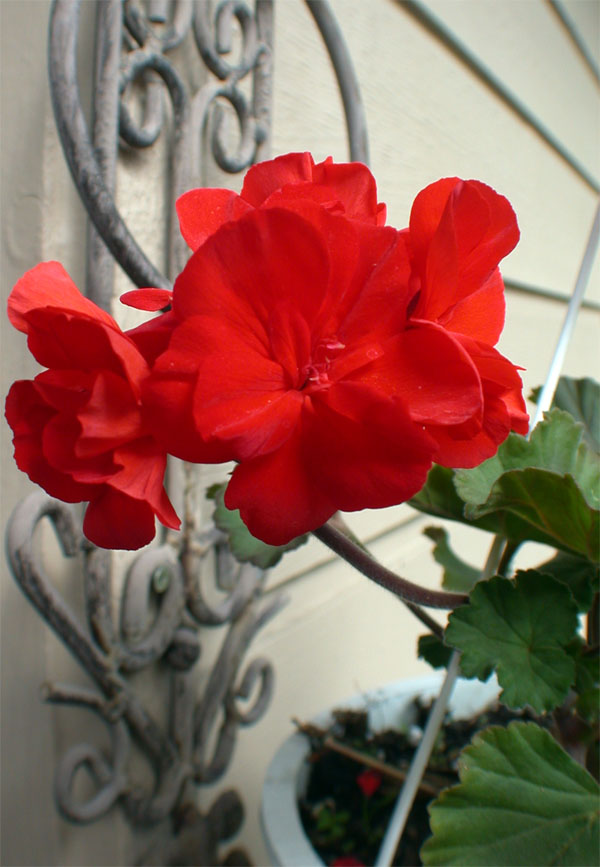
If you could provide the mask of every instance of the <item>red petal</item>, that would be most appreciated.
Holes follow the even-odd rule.
[[[259,207],[269,195],[287,185],[313,180],[313,159],[309,153],[293,153],[280,156],[272,160],[259,163],[251,167],[246,174],[241,193],[242,198],[255,207]]]
[[[204,352],[197,362],[199,366],[194,401],[194,417],[197,429],[204,439],[234,440],[229,458],[242,459],[272,450],[288,437],[298,417],[303,399],[299,391],[290,390],[280,364],[263,354],[256,352],[244,339],[245,335],[224,322],[207,317],[194,317],[177,330],[173,344],[179,348],[186,333],[195,346],[201,346]],[[173,358],[171,350],[164,357]]]
[[[346,216],[353,219],[364,220],[377,225],[381,217],[381,210],[377,203],[377,192],[375,180],[368,167],[361,163],[336,163],[329,161],[325,161],[316,165],[313,170],[313,179],[316,184],[321,184],[331,187],[344,205]]]
[[[152,365],[161,354],[167,349],[174,327],[178,321],[171,310],[145,322],[133,329],[127,331],[126,335],[136,346],[148,365]]]
[[[90,485],[84,485],[74,481],[71,476],[51,466],[42,451],[42,436],[44,428],[54,416],[54,410],[44,403],[34,383],[30,381],[18,381],[13,384],[6,399],[6,418],[14,433],[14,456],[18,467],[27,474],[32,481],[42,486],[49,494],[66,502],[79,502],[88,500],[96,489]]]
[[[300,420],[289,439],[276,451],[240,464],[235,470],[227,490],[225,501],[228,508],[239,508],[244,521],[255,536],[270,544],[283,544],[296,536],[320,526],[339,508],[350,510],[391,505],[409,498],[423,485],[436,443],[412,423],[400,401],[381,399],[373,390],[359,385],[337,385],[322,393],[327,404],[318,399],[307,401]]]
[[[441,328],[431,323],[415,323],[413,327],[384,344],[385,353],[367,367],[356,373],[355,378],[374,387],[386,394],[399,396],[409,409],[411,419],[421,424],[433,423],[455,425],[474,418],[480,420],[483,404],[480,379],[474,364],[459,342]]]
[[[154,312],[159,311],[170,305],[172,300],[172,291],[158,288],[141,288],[122,294],[119,301],[128,306],[137,309]]]
[[[195,376],[155,374],[144,383],[144,403],[143,407],[148,427],[167,452],[183,460],[196,463],[221,463],[231,459],[231,445],[218,442],[207,443],[198,433],[193,416]]]
[[[493,346],[497,343],[503,327],[505,318],[505,305],[504,284],[499,270],[497,269],[483,285],[482,288],[462,300],[449,310],[439,321],[447,330],[463,334]]]
[[[14,287],[8,298],[8,316],[14,327],[26,334],[29,330],[29,322],[25,315],[35,309],[48,307],[59,308],[97,320],[112,328],[119,329],[111,316],[82,295],[61,264],[54,261],[41,263],[24,274]]]
[[[48,405],[59,411],[73,413],[80,409],[89,399],[93,382],[93,375],[75,370],[46,370],[36,376],[35,381],[35,386],[38,393]]]
[[[74,417],[64,414],[56,415],[45,427],[42,436],[43,453],[49,464],[60,471],[67,473],[77,482],[88,485],[99,485],[107,481],[113,476],[117,469],[110,451],[89,457],[78,457],[76,453],[80,432],[79,424]]]
[[[134,389],[148,373],[148,366],[133,341],[117,329],[108,327],[101,321],[94,321],[77,313],[50,308],[33,310],[26,314],[30,329],[27,345],[40,364],[50,368],[72,369],[90,372],[106,369],[118,375],[125,375]]]
[[[278,209],[254,210],[238,221],[224,226],[193,255],[174,285],[174,312],[181,320],[197,314],[226,319],[243,333],[251,332],[259,342],[268,345],[268,323],[271,312],[277,303],[289,299],[311,327],[326,295],[329,275],[329,259],[321,238],[310,223],[290,211]]]
[[[421,295],[415,314],[418,318],[437,319],[449,308],[477,290],[488,280],[502,258],[510,252],[518,241],[519,233],[515,215],[508,201],[481,182],[446,179],[425,189],[416,199],[411,213],[410,240],[416,267],[422,280]],[[442,212],[439,216],[444,197],[446,201]]]
[[[114,459],[121,467],[109,482],[110,487],[120,491],[137,500],[147,502],[163,524],[175,529],[179,528],[180,522],[164,490],[163,483],[167,457],[152,438],[147,437],[114,450]]]
[[[500,443],[504,441],[510,432],[510,420],[504,402],[496,397],[485,395],[484,400],[484,411],[482,427],[478,433],[464,438],[450,427],[445,428],[432,426],[427,426],[427,431],[438,442],[438,449],[434,456],[435,462],[448,467],[468,468],[477,466],[495,454]]]
[[[313,399],[314,413],[307,424],[307,441],[306,454],[310,456],[312,471],[320,487],[327,492],[338,509],[346,511],[385,507],[403,502],[415,494],[423,485],[430,467],[435,444],[423,430],[412,422],[405,406],[399,399],[392,399],[358,383],[339,383],[324,393],[322,399]]]
[[[152,508],[145,502],[132,498],[121,492],[105,486],[99,495],[90,502],[86,510],[83,526],[84,535],[94,544],[103,548],[114,549],[135,550],[149,543],[155,536],[155,517]]]
[[[195,251],[203,244],[205,240],[224,224],[230,221],[238,219],[251,209],[251,205],[246,202],[238,194],[226,189],[213,189],[203,188],[189,191],[178,198],[176,208],[180,224],[181,234],[190,248]]]
[[[285,544],[297,536],[324,524],[337,509],[334,502],[323,489],[316,484],[311,468],[310,454],[304,449],[300,430],[296,429],[295,433],[276,451],[239,464],[235,469],[225,494],[225,505],[231,509],[239,509],[243,521],[254,536],[269,544],[276,545]]]
[[[141,412],[128,384],[125,380],[109,372],[102,371],[96,376],[89,399],[84,407],[77,412],[77,418],[81,427],[81,432],[75,448],[78,457],[94,456],[110,450],[116,446],[138,438],[142,435],[142,425]]]

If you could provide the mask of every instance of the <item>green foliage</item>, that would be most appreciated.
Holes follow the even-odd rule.
[[[598,811],[600,790],[594,779],[559,746],[549,733],[533,723],[512,722],[507,728],[491,727],[478,734],[462,755],[459,764],[460,783],[444,792],[429,807],[433,835],[420,850],[425,867],[433,865],[479,865],[572,865],[578,867],[597,864],[600,839]]]
[[[449,545],[447,530],[437,527],[426,527],[422,533],[436,543],[432,552],[435,561],[439,563],[444,568],[442,583],[447,591],[452,591],[468,593],[481,576],[481,571],[468,564],[456,555]]]
[[[576,634],[578,623],[577,608],[567,587],[543,573],[531,570],[518,573],[515,580],[498,577],[477,584],[471,594],[469,604],[454,611],[450,616],[446,634],[446,642],[462,651],[461,668],[466,676],[486,680],[495,669],[502,689],[501,700],[510,707],[517,708],[528,705],[538,712],[553,709],[564,700],[575,677],[575,661],[565,648]]]
[[[589,448],[600,453],[600,383],[589,378],[577,379],[564,376],[560,379],[554,395],[552,406],[569,412],[575,421],[583,424],[583,437]],[[542,389],[538,387],[531,392],[530,399],[536,402]]]
[[[584,613],[590,610],[594,594],[599,590],[600,567],[586,559],[563,552],[558,552],[554,558],[537,567],[538,571],[550,575],[557,580],[568,586],[580,612]]]
[[[473,469],[455,471],[455,484],[457,492],[465,504],[465,518],[477,520],[485,516],[501,517],[503,513],[509,513],[513,520],[503,522],[506,535],[514,541],[532,539],[546,542],[596,561],[600,560],[600,460],[582,441],[583,429],[565,412],[555,409],[535,428],[529,440],[513,433],[500,447],[497,455]]]
[[[448,666],[453,649],[444,644],[442,640],[435,635],[431,634],[427,634],[419,637],[418,642],[418,657],[423,659],[435,669],[444,668]]]
[[[207,491],[207,497],[214,500],[215,506],[213,517],[216,527],[227,535],[231,551],[239,562],[249,562],[262,569],[268,569],[277,564],[285,552],[295,549],[307,541],[308,535],[300,536],[283,546],[275,546],[269,545],[255,538],[246,527],[241,518],[239,510],[230,510],[224,505],[225,484],[211,486]]]

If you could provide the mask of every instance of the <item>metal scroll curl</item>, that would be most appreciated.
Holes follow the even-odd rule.
[[[17,507],[7,527],[7,544],[10,566],[21,589],[95,683],[96,690],[72,684],[44,684],[43,696],[47,702],[84,708],[98,715],[108,727],[112,744],[111,758],[87,742],[70,747],[59,762],[55,780],[56,799],[62,815],[78,824],[94,821],[120,802],[133,824],[151,825],[181,810],[189,798],[186,782],[207,783],[217,779],[226,771],[232,756],[238,728],[258,721],[269,704],[273,682],[271,665],[262,658],[250,663],[236,685],[246,652],[254,636],[280,609],[284,600],[277,595],[266,603],[257,601],[265,574],[253,567],[240,569],[222,612],[227,628],[205,688],[199,696],[194,667],[201,655],[200,624],[187,604],[186,590],[194,586],[194,577],[186,574],[172,547],[165,545],[143,551],[132,563],[126,575],[116,614],[112,613],[109,553],[90,546],[82,536],[74,509],[41,493],[34,493]],[[81,559],[86,592],[85,622],[70,608],[50,579],[34,539],[41,521],[50,521],[64,556]],[[163,704],[171,710],[165,731],[137,691],[132,675],[160,662],[169,675]],[[131,755],[134,745],[146,758],[154,773],[154,785],[145,788],[131,777]],[[95,785],[94,794],[82,802],[75,795],[75,776],[87,771]],[[217,734],[213,755],[206,755],[207,744],[221,715],[224,720]],[[249,710],[240,713],[235,701],[249,698],[252,693],[257,693]]]
[[[236,793],[224,792],[204,816],[194,805],[195,786],[214,782],[225,773],[232,757],[239,728],[256,723],[266,711],[273,689],[273,666],[263,657],[244,663],[251,641],[284,604],[281,596],[263,597],[265,573],[253,566],[236,564],[216,527],[196,527],[192,508],[185,532],[139,554],[129,567],[120,595],[115,599],[110,553],[93,547],[84,539],[76,510],[39,492],[28,497],[15,510],[8,526],[7,547],[11,569],[22,591],[92,680],[93,689],[74,684],[45,684],[42,694],[47,702],[81,708],[96,715],[108,729],[111,746],[107,752],[87,742],[70,746],[57,764],[55,794],[62,815],[76,823],[92,823],[119,803],[133,825],[150,825],[171,816],[177,836],[166,848],[147,853],[147,863],[219,863],[217,845],[237,830],[244,814]],[[49,77],[57,130],[73,179],[92,224],[88,253],[87,295],[106,311],[111,308],[115,260],[137,286],[168,287],[189,256],[174,224],[165,233],[167,277],[147,258],[115,202],[119,142],[132,151],[152,147],[162,135],[168,135],[170,203],[199,179],[209,156],[224,172],[239,172],[269,155],[272,91],[273,0],[213,0],[104,0],[97,4],[96,65],[92,124],[88,124],[80,99],[77,63],[78,23],[81,0],[52,0],[49,37]],[[326,0],[306,0],[330,53],[343,96],[352,159],[368,159],[364,116],[355,78],[343,40]],[[50,522],[64,557],[78,560],[86,592],[82,616],[71,609],[53,584],[35,542],[40,522]],[[155,718],[147,700],[136,690],[136,675],[156,665],[167,676],[163,706],[170,709],[166,723]],[[202,690],[198,689],[197,665],[202,663],[204,629],[221,630],[222,639]],[[204,62],[203,74],[190,76],[177,66],[178,54],[191,58],[190,45]],[[141,753],[152,771],[152,783],[135,781],[133,756]],[[92,780],[92,795],[80,798],[76,781],[84,773]],[[219,593],[217,602],[208,591],[209,581]],[[190,469],[187,480],[199,482]]]

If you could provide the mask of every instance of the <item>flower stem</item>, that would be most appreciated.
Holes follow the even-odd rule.
[[[391,592],[405,602],[415,605],[448,610],[453,609],[466,603],[468,599],[467,595],[432,590],[424,588],[398,576],[394,573],[374,560],[365,550],[354,543],[345,535],[330,524],[326,523],[312,532],[316,537],[365,576]]]
[[[400,597],[399,601],[404,604],[411,613],[436,636],[443,641],[444,627],[419,606]],[[338,511],[329,521],[329,525],[337,529],[364,551],[369,554],[368,550],[353,532]]]

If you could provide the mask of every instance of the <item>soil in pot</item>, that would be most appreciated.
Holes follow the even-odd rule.
[[[401,786],[399,777],[407,772],[430,710],[417,697],[411,709],[414,722],[407,733],[390,729],[375,733],[369,731],[367,711],[339,710],[333,713],[333,724],[327,731],[310,725],[300,725],[300,729],[309,737],[311,743],[309,780],[306,792],[299,804],[302,822],[312,845],[327,866],[373,865]],[[458,782],[457,770],[458,756],[477,731],[490,725],[506,725],[514,719],[534,720],[541,725],[550,726],[551,720],[537,717],[527,712],[517,713],[497,704],[468,720],[446,720],[434,748],[428,768],[394,860],[393,865],[420,865],[419,849],[430,834],[427,805],[441,790]]]

